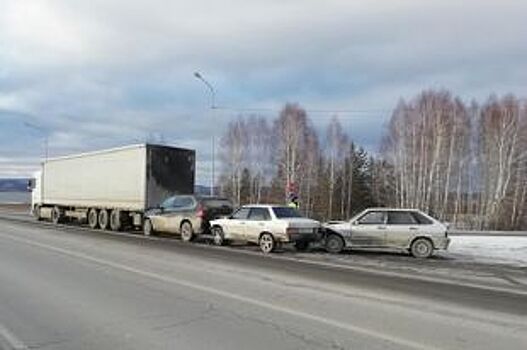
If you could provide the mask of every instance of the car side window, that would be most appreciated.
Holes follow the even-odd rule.
[[[182,209],[186,209],[190,208],[194,206],[194,201],[192,197],[182,197],[180,203],[179,202],[181,210]]]
[[[358,221],[359,224],[384,224],[385,222],[385,213],[381,211],[373,211],[367,213],[361,217]]]
[[[391,225],[412,225],[417,224],[417,222],[411,212],[405,211],[391,211],[389,212],[388,213],[388,224]]]
[[[412,212],[412,214],[415,220],[421,225],[429,225],[434,223],[431,220],[420,213],[418,212]]]
[[[268,208],[252,208],[250,211],[248,219],[250,220],[261,221],[266,221],[271,219]]]
[[[240,208],[232,215],[232,219],[243,220],[247,219],[249,212],[250,208]]]
[[[182,207],[183,201],[183,197],[174,197],[174,200],[171,207],[175,209]]]
[[[174,202],[175,198],[176,197],[170,197],[164,201],[160,206],[160,207],[165,209],[173,207]]]

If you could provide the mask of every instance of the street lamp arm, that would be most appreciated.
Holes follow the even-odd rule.
[[[211,95],[211,109],[215,109],[217,108],[215,102],[215,94],[216,96],[215,90],[211,84],[198,72],[196,72],[195,71],[194,76],[205,84],[210,91]]]

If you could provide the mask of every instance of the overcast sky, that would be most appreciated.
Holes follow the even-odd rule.
[[[0,0],[0,177],[27,176],[35,169],[44,153],[44,135],[49,136],[49,154],[53,156],[139,142],[148,138],[196,149],[198,154],[198,183],[206,183],[209,174],[212,134],[220,135],[229,119],[238,114],[239,108],[265,108],[263,115],[271,119],[285,102],[297,102],[306,108],[318,128],[324,128],[333,113],[319,110],[346,110],[337,113],[347,130],[357,142],[375,151],[390,111],[400,97],[411,97],[424,88],[447,88],[466,100],[486,98],[492,92],[499,94],[510,92],[527,98],[527,0],[360,1],[340,0],[232,0],[228,1],[138,0]],[[192,76],[197,70],[216,87],[218,105],[234,109],[210,111],[206,87]],[[26,126],[24,122],[37,126],[40,130]]]

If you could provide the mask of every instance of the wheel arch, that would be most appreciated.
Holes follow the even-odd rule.
[[[260,233],[258,236],[258,242],[264,234],[270,234],[273,239],[274,240],[276,241],[275,235],[271,232],[267,230],[265,230],[261,232]]]
[[[436,248],[433,240],[430,236],[424,235],[420,235],[413,237],[410,242],[410,243],[407,248],[410,250],[415,241],[416,241],[420,239],[424,239],[430,242],[434,251]]]
[[[347,245],[344,237],[340,232],[327,228],[325,228],[324,236],[324,240],[327,239],[328,236],[333,234],[334,235],[338,236],[339,238],[343,240],[345,246]]]

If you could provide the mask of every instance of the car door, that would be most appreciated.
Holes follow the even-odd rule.
[[[400,210],[398,211],[388,211],[386,235],[386,245],[390,247],[399,248],[404,248],[408,246],[410,241],[419,233],[419,224],[410,211],[404,211]]]
[[[245,241],[245,230],[246,222],[251,208],[246,207],[242,207],[233,213],[230,218],[226,220],[222,227],[225,233],[225,237],[231,240],[241,241]]]
[[[170,209],[172,208],[175,197],[169,197],[159,206],[159,210],[156,214],[149,216],[155,230],[161,232],[167,231],[168,223],[167,224],[168,218],[168,214],[170,213]]]
[[[271,218],[268,208],[260,207],[251,208],[246,224],[245,229],[245,240],[249,242],[253,242],[257,243],[261,232],[268,230],[267,226]]]
[[[368,211],[354,222],[352,224],[352,229],[351,238],[352,246],[369,247],[379,247],[384,246],[385,242],[386,228],[386,212],[384,211],[374,210],[376,211]]]
[[[179,210],[182,204],[182,196],[174,196],[172,201],[169,205],[164,208],[163,215],[163,232],[178,233],[179,227],[177,224],[179,216]]]
[[[174,205],[170,214],[167,220],[168,231],[172,233],[180,233],[180,229],[183,219],[188,219],[192,222],[194,218],[195,212],[196,202],[192,196],[177,196],[174,202]]]

